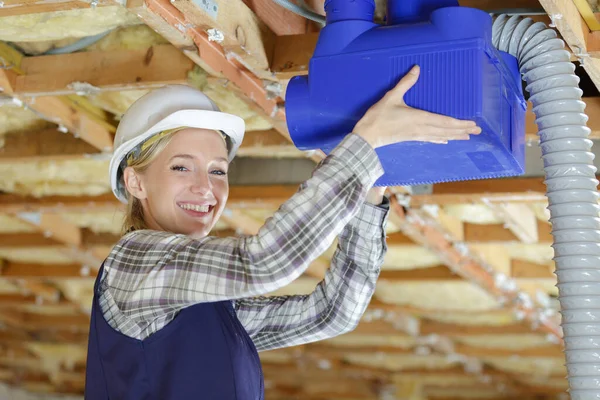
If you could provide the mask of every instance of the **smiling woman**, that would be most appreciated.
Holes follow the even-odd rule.
[[[202,238],[211,231],[221,214],[227,199],[229,190],[227,176],[229,166],[226,141],[221,133],[212,130],[193,128],[182,128],[163,132],[156,136],[157,140],[142,148],[139,157],[129,159],[123,173],[123,177],[128,193],[128,210],[124,227],[125,231],[148,229],[181,233],[197,238]]]
[[[124,233],[99,270],[94,290],[86,372],[86,400],[199,399],[212,400],[263,400],[264,382],[258,351],[298,345],[336,336],[354,330],[372,297],[386,250],[385,227],[390,203],[383,196],[384,188],[372,186],[384,174],[375,147],[419,137],[436,142],[459,139],[480,131],[473,123],[434,115],[405,106],[402,95],[417,81],[415,72],[404,79],[363,117],[352,132],[316,167],[308,181],[270,217],[254,236],[220,238],[207,236],[224,209],[229,192],[227,171],[244,137],[244,120],[218,110],[215,104],[202,93],[186,86],[165,86],[138,99],[124,115],[117,130],[109,172],[113,194],[129,207]],[[264,297],[298,278],[318,256],[331,246],[336,238],[339,242],[324,279],[310,295]]]

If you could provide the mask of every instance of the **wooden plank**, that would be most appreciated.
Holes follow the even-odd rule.
[[[264,22],[275,35],[289,35],[305,33],[310,28],[310,24],[308,20],[301,16],[285,9],[271,0],[243,0],[244,4],[250,8],[260,20]]]
[[[75,138],[71,135],[63,133],[54,128],[50,128],[33,132],[6,135],[4,145],[0,150],[0,163],[33,162],[45,159],[50,159],[56,161],[66,159],[77,159],[86,157],[92,154],[99,154],[99,149],[80,139]]]
[[[62,0],[3,0],[3,5],[0,9],[0,18],[4,17],[42,13],[48,13],[73,10],[91,8],[91,2],[84,1]],[[96,6],[100,6],[115,5],[111,0],[97,0]]]
[[[309,63],[317,43],[319,33],[308,33],[306,34],[280,36],[276,38],[271,69],[278,79],[283,80],[291,79],[294,75],[304,75],[308,73]]]
[[[81,230],[76,226],[68,222],[58,214],[44,213],[37,213],[39,212],[29,213],[25,212],[23,213],[19,213],[15,216],[22,221],[34,227],[45,235],[67,245],[80,246],[81,244]]]
[[[97,276],[95,271],[83,272],[80,264],[44,264],[20,263],[4,262],[0,269],[0,276],[5,278],[16,279],[24,279],[45,278],[49,279],[60,278],[88,278]]]
[[[81,52],[72,54],[50,55],[24,58],[21,64],[24,74],[18,77],[14,89],[14,93],[35,96],[73,94],[85,90],[85,85],[90,85],[93,92],[104,90],[119,90],[150,89],[162,86],[166,84],[187,84],[188,73],[193,69],[193,62],[181,53],[179,49],[171,45],[159,45],[139,50],[124,50]]]
[[[529,177],[523,178],[484,179],[480,180],[453,182],[434,184],[431,194],[417,195],[410,196],[410,206],[418,208],[428,204],[444,205],[449,204],[472,203],[482,203],[486,200],[494,202],[535,202],[546,201],[546,188],[543,177]]]
[[[206,6],[202,6],[190,0],[171,0],[172,4],[185,15],[187,20],[203,31],[217,30],[218,32],[211,36],[211,40],[218,42],[223,48],[226,54],[232,53],[243,65],[252,71],[269,70],[269,60],[273,47],[275,36],[266,24],[260,20],[248,6],[241,0],[213,0]]]
[[[431,281],[460,281],[465,279],[454,272],[444,265],[431,267],[403,270],[391,270],[383,269],[380,273],[379,280],[393,281],[398,282]]]
[[[144,0],[142,7],[137,3],[132,3],[136,10],[143,9],[144,13],[138,13],[141,19],[157,31],[166,30],[163,26],[167,25],[180,31],[185,36],[190,37],[198,50],[190,50],[186,55],[194,54],[198,56],[192,59],[211,74],[215,73],[228,79],[233,85],[238,87],[252,102],[261,107],[269,118],[275,122],[280,121],[285,121],[285,111],[278,106],[282,99],[270,95],[265,88],[262,81],[251,71],[244,68],[233,59],[229,59],[222,46],[213,41],[210,41],[206,32],[188,22],[183,14],[167,0]],[[153,13],[153,17],[147,18]]]
[[[26,101],[28,106],[58,125],[62,125],[77,138],[80,138],[102,151],[108,152],[112,151],[113,141],[112,136],[106,126],[86,114],[81,112],[67,102],[57,97],[42,96]]]

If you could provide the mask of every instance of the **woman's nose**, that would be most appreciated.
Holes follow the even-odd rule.
[[[198,193],[203,194],[211,192],[212,188],[211,182],[207,174],[196,174],[192,183],[191,190],[194,193]]]

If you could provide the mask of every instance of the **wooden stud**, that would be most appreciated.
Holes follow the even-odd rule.
[[[108,152],[112,151],[113,145],[112,135],[105,125],[99,122],[95,119],[78,110],[69,104],[68,100],[64,100],[56,97],[40,96],[29,100],[25,100],[26,105],[31,108],[59,126],[63,126],[76,137],[78,137],[104,152]]]
[[[10,134],[5,136],[5,141],[4,145],[0,150],[0,163],[5,163],[12,164],[22,162],[33,162],[45,159],[50,159],[55,161],[69,159],[80,159],[100,152],[97,148],[82,140],[61,132],[53,128],[22,134]]]
[[[188,74],[192,69],[194,64],[175,47],[171,45],[158,45],[146,49],[132,50],[95,51],[56,55],[49,55],[24,58],[21,64],[23,75],[18,76],[14,90],[15,94],[35,96],[73,94],[88,89],[94,92],[105,90],[129,90],[150,89],[162,86],[166,84],[186,84],[188,80]]]
[[[21,0],[4,0],[3,5],[0,9],[0,18],[5,17],[21,15],[25,15],[43,13],[48,13],[80,9],[84,9],[92,7],[91,2],[86,1],[72,0],[63,1],[59,0],[45,0],[41,1]],[[113,1],[107,0],[100,0],[95,2],[95,6],[101,6],[114,5]]]

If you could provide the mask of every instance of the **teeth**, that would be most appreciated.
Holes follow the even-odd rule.
[[[209,208],[209,206],[207,205],[203,206],[199,205],[185,204],[181,204],[180,207],[187,210],[191,210],[199,212],[208,212]]]

